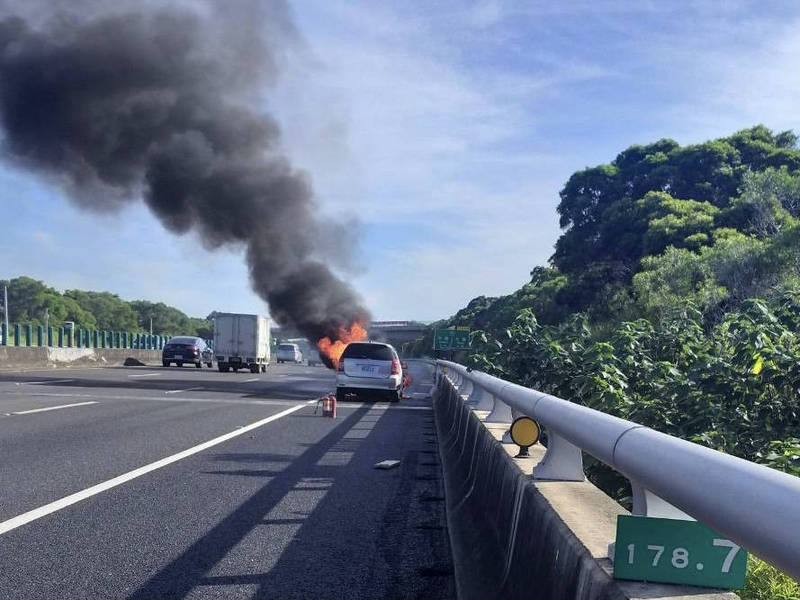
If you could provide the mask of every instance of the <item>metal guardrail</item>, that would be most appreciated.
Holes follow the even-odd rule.
[[[537,420],[547,433],[548,443],[546,455],[533,472],[534,479],[561,480],[584,480],[581,449],[630,479],[633,491],[633,514],[671,518],[695,518],[796,579],[800,579],[800,478],[655,431],[647,427],[482,373],[453,362],[438,360],[436,385],[446,377],[462,397],[475,408],[491,411],[485,421],[510,423],[515,415],[527,415]]]

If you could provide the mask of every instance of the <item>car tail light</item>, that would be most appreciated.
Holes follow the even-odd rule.
[[[392,363],[391,374],[394,375],[400,374],[400,364],[398,360],[393,358]]]

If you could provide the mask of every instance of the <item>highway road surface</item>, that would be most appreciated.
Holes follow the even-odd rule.
[[[145,367],[0,372],[0,598],[39,599],[273,598],[277,599],[452,598],[455,594],[438,452],[424,363],[411,363],[417,385],[412,397],[398,404],[348,402],[339,405],[336,420],[315,414],[315,399],[334,389],[333,373],[321,367],[271,364],[267,374],[221,373],[210,369]],[[385,459],[401,460],[399,468],[376,470],[374,464]]]

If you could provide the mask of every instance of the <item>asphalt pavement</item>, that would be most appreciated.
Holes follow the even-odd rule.
[[[209,369],[148,367],[71,369],[0,374],[0,598],[28,599],[113,598],[264,598],[287,599],[385,598],[453,598],[455,592],[444,505],[444,495],[425,364],[411,363],[415,384],[400,404],[377,401],[339,403],[337,419],[323,418],[314,401],[334,389],[334,374],[322,367],[271,365],[266,374],[222,373]],[[374,463],[388,459],[401,460],[395,469],[377,470]]]

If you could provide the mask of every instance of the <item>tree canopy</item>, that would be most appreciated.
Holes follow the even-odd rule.
[[[155,303],[145,300],[127,301],[112,293],[71,289],[62,293],[40,281],[24,276],[0,281],[0,286],[8,285],[9,322],[31,322],[36,325],[45,324],[46,316],[50,325],[57,326],[66,321],[73,321],[79,328],[141,332],[149,332],[151,317],[153,320],[153,333],[196,335],[206,338],[213,337],[211,320],[189,317],[180,310],[162,303]]]

